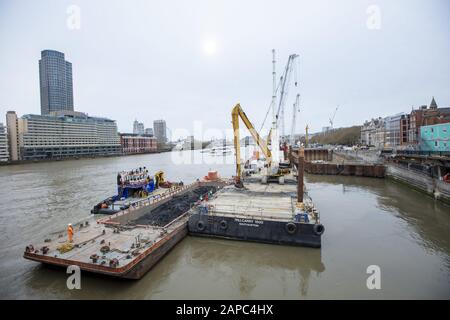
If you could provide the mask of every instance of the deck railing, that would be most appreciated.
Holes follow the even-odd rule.
[[[120,211],[108,217],[97,220],[97,223],[118,224],[121,224],[110,220],[128,214],[146,206],[152,205],[164,200],[174,195],[186,190],[197,186],[199,182],[195,182],[188,185],[184,185],[180,187],[173,188],[168,191],[161,194],[156,195],[149,198],[137,201],[132,204],[126,209]]]

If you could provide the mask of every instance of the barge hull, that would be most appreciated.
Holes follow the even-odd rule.
[[[270,221],[266,220],[250,219],[245,219],[223,216],[210,216],[203,214],[196,213],[191,216],[188,223],[189,234],[197,236],[204,236],[239,240],[278,244],[319,248],[321,247],[321,236],[315,233],[313,224],[307,224],[295,222]],[[288,232],[288,224],[295,224],[295,232]]]
[[[93,273],[97,273],[127,279],[140,279],[177,244],[187,236],[187,224],[183,225],[169,234],[163,239],[139,255],[132,263],[122,267],[116,268],[112,268],[100,265],[95,265],[79,261],[56,258],[49,256],[45,256],[30,252],[24,252],[24,258],[42,263],[62,267],[67,267],[71,265],[78,265],[82,271]]]

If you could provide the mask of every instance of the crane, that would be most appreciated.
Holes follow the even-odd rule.
[[[277,134],[272,135],[272,151],[269,149],[268,144],[258,133],[239,104],[239,102],[232,110],[231,114],[232,116],[232,121],[234,138],[234,142],[236,162],[236,186],[242,186],[241,178],[242,174],[241,166],[240,147],[239,118],[241,118],[244,124],[249,131],[266,158],[266,163],[265,167],[267,171],[263,174],[262,181],[263,183],[267,183],[269,179],[277,178],[280,184],[284,184],[284,179],[283,175],[287,172],[280,169],[278,160],[276,155],[279,150],[278,144],[273,140],[277,141]]]
[[[299,113],[299,106],[300,94],[297,94],[295,102],[293,105],[293,109],[292,122],[291,129],[290,140],[291,148],[294,147],[295,143],[295,139],[294,137],[295,133],[296,121],[296,115],[298,111]]]
[[[334,112],[331,118],[329,118],[330,125],[331,129],[333,129],[333,125],[335,116],[339,106],[337,106],[335,110],[334,111]]]
[[[284,107],[288,96],[288,91],[292,74],[294,67],[294,63],[299,56],[298,54],[291,54],[288,59],[285,69],[281,78],[280,79],[280,97],[278,107],[276,114],[276,121],[281,123],[281,134],[283,138],[285,134]],[[295,81],[295,86],[297,86],[297,78]]]

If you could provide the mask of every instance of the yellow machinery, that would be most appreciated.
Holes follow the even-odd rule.
[[[285,183],[282,177],[286,172],[277,168],[275,174],[269,174],[271,168],[272,162],[272,152],[268,147],[268,143],[263,139],[260,136],[256,130],[239,104],[237,104],[232,110],[232,119],[234,138],[234,145],[236,153],[236,184],[241,186],[241,168],[240,145],[239,122],[239,117],[241,118],[246,127],[250,132],[253,138],[263,153],[266,159],[266,165],[268,172],[268,174],[264,176],[262,182],[266,183],[270,177],[271,178],[277,177],[280,178],[279,183]],[[272,148],[277,148],[280,146],[272,146]]]
[[[158,188],[161,184],[165,182],[164,176],[164,172],[163,171],[159,171],[157,172],[156,172],[154,176],[155,178],[155,188]]]

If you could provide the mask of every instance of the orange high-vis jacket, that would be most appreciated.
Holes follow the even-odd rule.
[[[69,239],[70,241],[72,238],[74,233],[73,228],[72,226],[69,226],[67,230]]]

